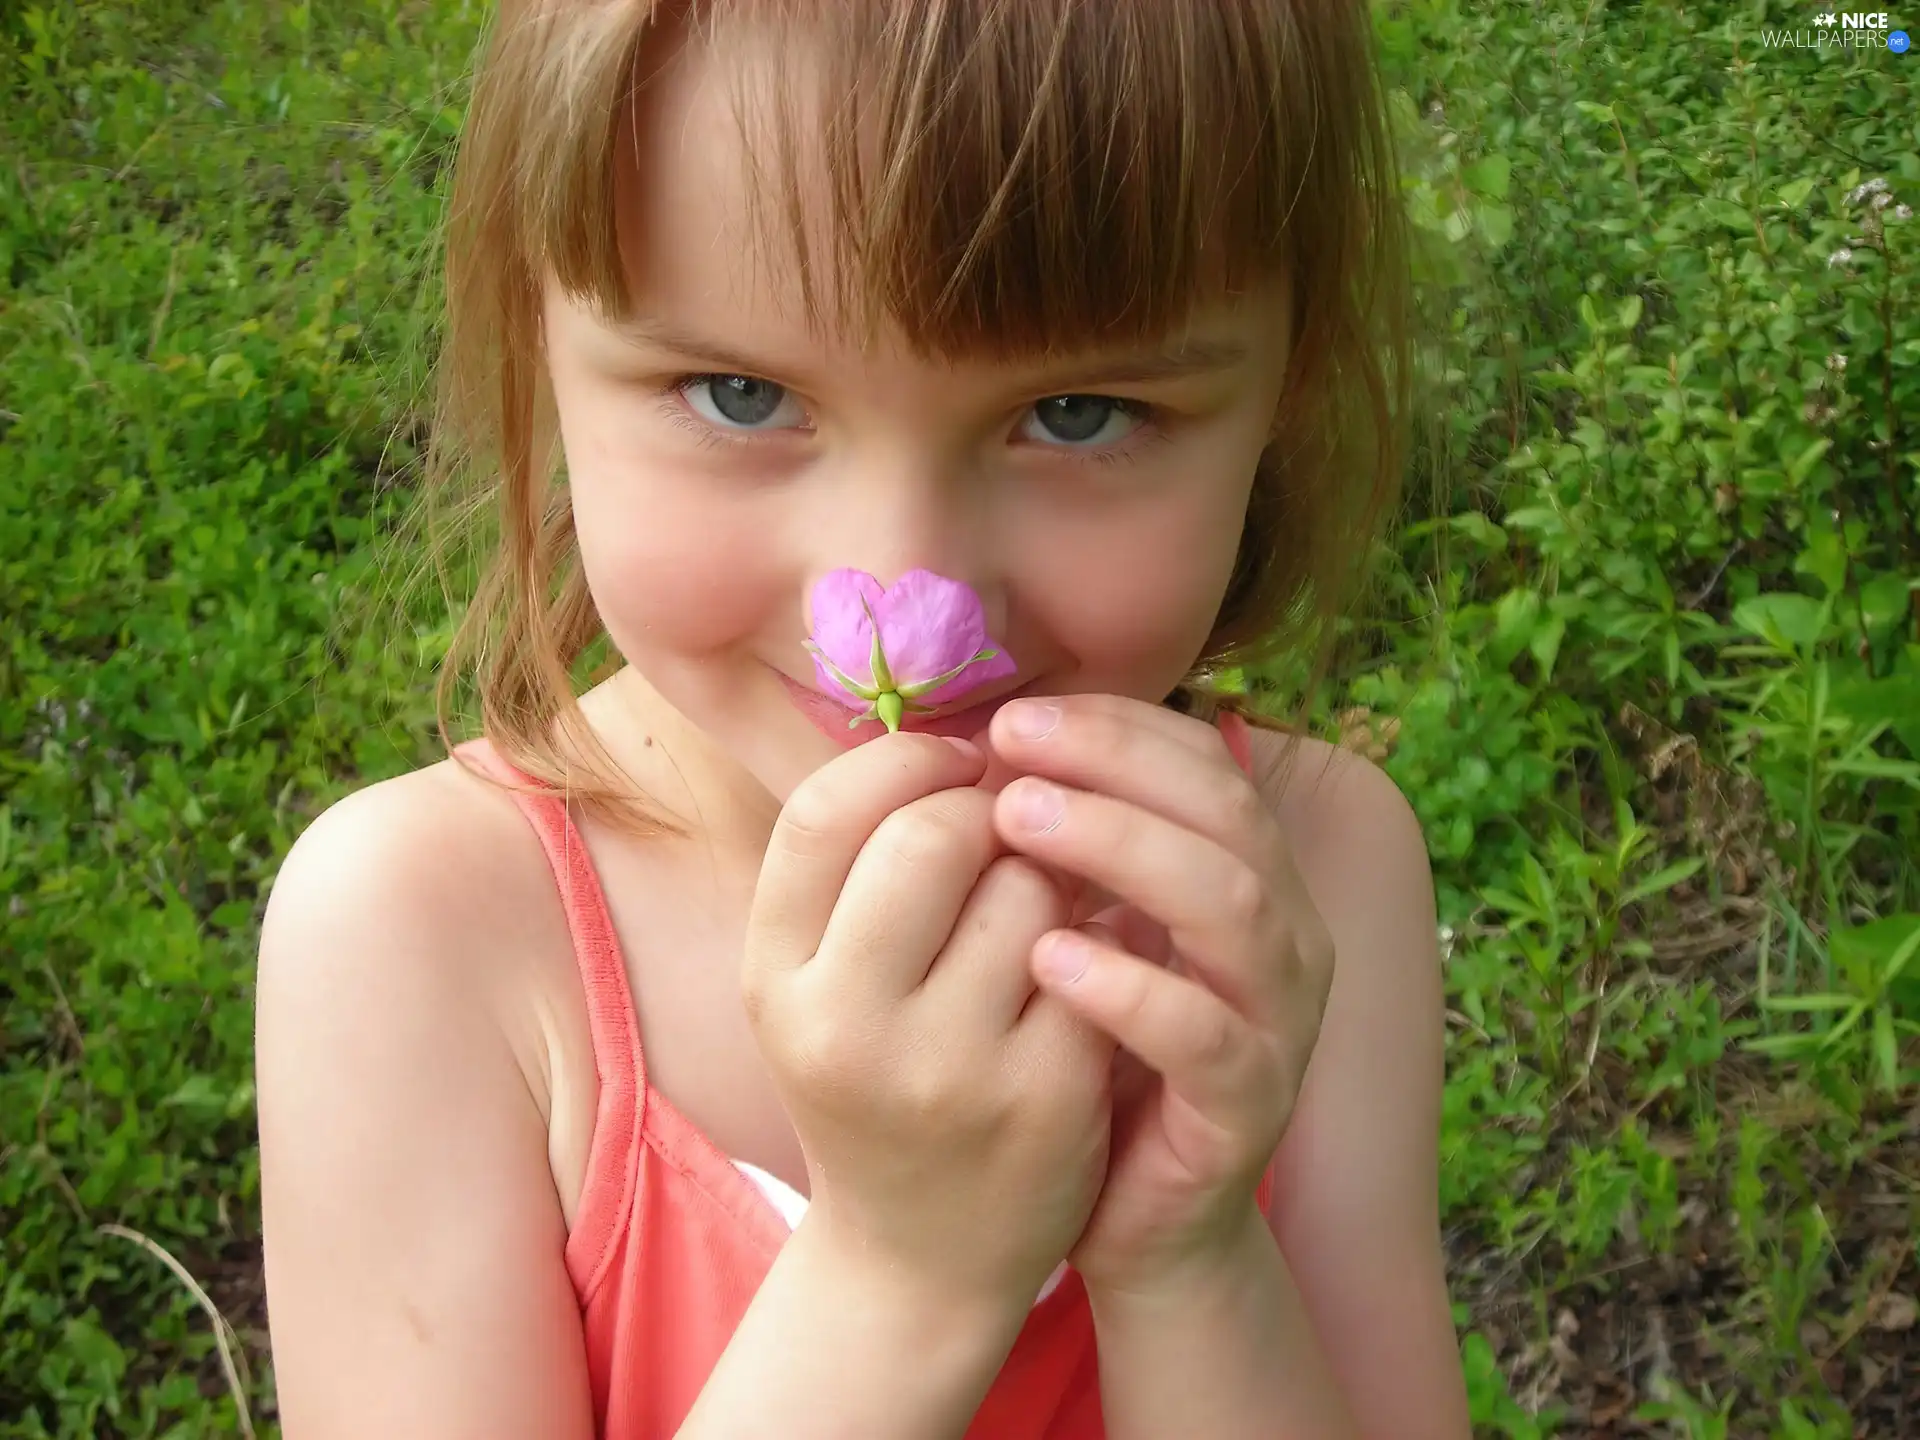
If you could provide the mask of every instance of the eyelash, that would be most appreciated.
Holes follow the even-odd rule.
[[[1127,398],[1101,395],[1088,397],[1107,400],[1143,423],[1127,437],[1114,445],[1095,450],[1063,445],[1042,446],[1059,452],[1073,461],[1109,465],[1134,462],[1142,452],[1167,439],[1157,407]],[[726,372],[702,372],[676,376],[655,392],[661,413],[671,423],[691,434],[703,448],[731,448],[755,443],[751,433],[730,433],[712,426],[689,412],[681,396],[693,384],[730,377]]]

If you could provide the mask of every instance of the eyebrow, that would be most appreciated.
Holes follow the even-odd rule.
[[[1226,371],[1247,361],[1249,348],[1237,340],[1194,336],[1172,349],[1100,359],[1068,360],[1037,378],[1037,384],[1054,375],[1076,386],[1155,383]],[[752,356],[717,341],[682,330],[653,316],[629,316],[605,322],[613,335],[630,344],[670,352],[720,373],[734,373],[773,378],[794,372],[790,366]]]

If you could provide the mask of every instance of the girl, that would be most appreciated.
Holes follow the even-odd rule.
[[[275,883],[262,940],[258,1044],[267,1263],[280,1413],[290,1437],[661,1437],[1464,1437],[1467,1427],[1435,1214],[1442,1015],[1428,862],[1412,812],[1377,770],[1219,707],[1206,674],[1323,636],[1394,487],[1405,408],[1405,258],[1362,0],[518,0],[501,8],[479,67],[452,189],[446,345],[431,478],[471,482],[498,535],[447,672],[475,677],[486,736],[333,807],[301,837]],[[823,579],[852,568],[880,589],[929,570],[972,597],[1012,672],[888,727],[848,719],[805,650]],[[604,638],[619,667],[576,697],[578,661]]]

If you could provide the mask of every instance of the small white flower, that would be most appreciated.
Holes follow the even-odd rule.
[[[1837,372],[1843,372],[1847,367],[1847,357],[1842,354],[1830,354],[1826,359],[1827,368]]]
[[[1827,260],[1827,268],[1833,268],[1849,264],[1853,258],[1853,251],[1849,248],[1843,246],[1831,254]]]
[[[1894,209],[1894,217],[1898,220],[1904,221],[1912,218],[1913,212],[1911,207],[1903,202]]]
[[[1871,204],[1872,210],[1879,211],[1884,209],[1893,202],[1891,195],[1884,191],[1876,193],[1872,198]]]
[[[1846,195],[1846,203],[1850,205],[1857,204],[1867,196],[1883,192],[1888,188],[1886,180],[1881,177],[1874,177],[1856,187]]]

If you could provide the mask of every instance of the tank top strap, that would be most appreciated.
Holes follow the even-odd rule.
[[[594,1269],[605,1248],[600,1242],[612,1230],[626,1203],[619,1184],[603,1183],[631,1169],[613,1158],[628,1156],[638,1142],[647,1083],[637,1013],[621,950],[598,875],[562,794],[508,762],[487,739],[482,738],[458,744],[455,754],[513,789],[508,792],[537,835],[558,887],[584,992],[599,1093],[587,1175],[569,1244],[569,1262],[586,1257],[586,1269]],[[577,1276],[589,1289],[598,1276]]]
[[[458,746],[484,770],[512,785],[540,790],[529,794],[525,788],[512,791],[512,798],[537,834],[557,883],[585,991],[601,1083],[643,1081],[636,1013],[623,960],[601,884],[581,835],[561,795],[513,766],[485,739]]]
[[[1216,724],[1224,741],[1236,762],[1249,778],[1253,778],[1253,763],[1251,729],[1248,721],[1236,711],[1224,708],[1217,713]]]

